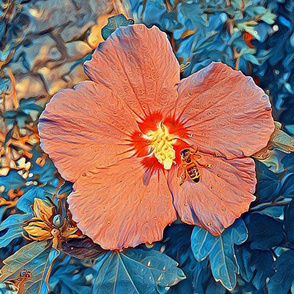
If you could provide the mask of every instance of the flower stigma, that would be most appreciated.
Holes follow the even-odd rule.
[[[170,170],[174,162],[175,156],[175,151],[172,144],[173,144],[176,139],[176,137],[169,134],[167,127],[162,124],[164,123],[160,123],[157,127],[157,131],[150,131],[144,136],[151,144],[150,143],[151,149],[151,154],[152,152],[160,164],[162,164],[166,170]]]

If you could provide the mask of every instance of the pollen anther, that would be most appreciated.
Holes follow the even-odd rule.
[[[168,130],[161,122],[158,126],[156,131],[150,131],[145,135],[149,142],[150,140],[150,147],[153,152],[154,156],[157,158],[158,162],[162,164],[166,170],[172,169],[171,168],[175,158],[175,152],[172,145],[176,138],[176,137],[173,136],[169,134]]]

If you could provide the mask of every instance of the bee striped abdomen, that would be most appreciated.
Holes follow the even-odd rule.
[[[191,162],[191,163],[187,165],[186,169],[189,176],[194,182],[199,182],[200,178],[200,174],[198,169],[196,165],[194,164],[196,163]]]
[[[200,173],[197,166],[198,165],[197,158],[198,160],[201,156],[196,154],[196,151],[192,149],[186,148],[187,149],[183,149],[180,151],[181,159],[181,163],[178,170],[178,178],[180,178],[180,182],[179,185],[181,186],[186,182],[188,176],[190,180],[191,180],[197,183],[200,181]]]

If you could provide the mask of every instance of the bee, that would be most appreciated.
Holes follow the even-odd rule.
[[[200,156],[195,154],[196,152],[192,149],[184,149],[180,151],[181,157],[181,163],[178,170],[178,176],[181,180],[180,186],[184,185],[182,184],[187,180],[187,174],[189,178],[197,184],[200,180],[200,173],[198,168],[197,165],[199,163],[195,160],[200,158]]]

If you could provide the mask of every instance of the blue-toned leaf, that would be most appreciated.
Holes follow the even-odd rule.
[[[52,270],[49,282],[54,294],[93,294],[92,286],[89,280],[95,273],[94,269],[90,267],[83,266],[83,264],[78,260],[71,258],[67,255],[63,255],[58,260],[58,262],[55,262]]]
[[[45,194],[45,192],[43,188],[35,186],[31,186],[20,198],[17,203],[16,208],[26,213],[30,213],[32,212],[31,205],[35,204],[34,203],[34,200],[35,198],[46,199]]]
[[[166,293],[169,288],[185,278],[185,276],[181,269],[177,268],[177,262],[172,259],[165,254],[155,250],[150,250],[146,251],[141,249],[128,249],[122,252],[110,252],[105,259],[97,274],[94,284],[93,293],[111,293],[115,294],[126,293],[130,294],[135,293],[153,294],[154,293]]]
[[[225,294],[226,292],[226,288],[222,286],[222,284],[216,282],[212,276],[208,282],[207,287],[205,291],[205,294]]]
[[[69,182],[70,181],[65,181],[58,191],[57,194],[60,195],[66,193],[66,194],[71,192],[72,191],[73,183]]]
[[[237,262],[239,266],[239,271],[240,275],[244,281],[248,282],[252,279],[253,273],[253,271],[250,265],[250,261],[251,253],[250,249],[244,244],[243,246],[238,246],[236,249],[235,247],[236,253]]]
[[[58,253],[55,249],[51,250],[50,245],[47,241],[42,241],[40,242],[37,241],[30,243],[20,249],[15,253],[3,261],[4,265],[1,270],[0,282],[11,280],[18,278],[20,274],[24,269],[30,271],[30,278],[25,280],[22,286],[23,293],[28,294],[47,293],[49,289],[48,288],[45,281],[46,275],[53,261]]]
[[[53,179],[49,181],[46,185],[43,186],[43,188],[46,194],[52,195],[51,196],[51,197],[55,194],[59,187],[60,183],[60,179],[57,177],[53,177]]]
[[[38,272],[38,278],[35,278],[32,284],[33,285],[27,285],[28,289],[27,292],[30,293],[47,293],[49,289],[48,280],[47,276],[49,277],[51,273],[52,266],[55,261],[58,257],[60,253],[59,250],[54,249],[49,247],[46,251],[43,252],[43,263],[39,264],[36,271],[41,272],[41,276]],[[46,253],[49,252],[49,256],[48,253]]]
[[[179,267],[185,272],[186,278],[170,289],[169,293],[183,294],[190,293],[204,293],[206,288],[207,284],[211,277],[211,272],[208,266],[208,260],[204,260],[199,262],[195,259],[191,247],[191,235],[193,227],[186,224],[181,223],[177,224],[177,223],[166,228],[164,236],[165,253],[175,260],[179,263]]]
[[[292,250],[288,250],[281,254],[277,261],[276,267],[276,271],[275,273],[270,279],[267,286],[268,292],[270,294],[287,294],[293,286],[294,284],[294,270],[293,272],[294,264],[294,251]]]
[[[10,283],[0,283],[0,294],[17,294],[18,289],[12,284]]]
[[[4,186],[4,191],[6,192],[10,190],[22,187],[25,185],[25,179],[15,170],[10,170],[8,174],[5,176],[0,176],[0,186]]]
[[[249,63],[260,65],[260,61],[253,55],[251,54],[253,53],[246,53],[242,55],[242,58],[246,59],[244,60],[251,62]]]
[[[37,104],[36,103],[36,99],[34,98],[29,98],[25,99],[21,99],[20,102],[20,106],[19,108],[24,112],[28,114],[30,114],[30,111],[34,111],[41,112],[43,109],[44,108]]]
[[[191,244],[194,255],[197,260],[200,261],[208,257],[210,261],[212,273],[215,279],[220,281],[227,289],[232,290],[236,285],[236,275],[239,271],[239,267],[235,255],[234,245],[240,245],[246,241],[248,234],[247,229],[242,219],[237,219],[233,225],[224,231],[222,235],[218,236],[214,236],[204,229],[199,227],[194,228],[191,239]]]
[[[53,180],[55,177],[57,173],[56,169],[53,163],[48,156],[45,156],[45,158],[44,158],[44,154],[38,145],[34,145],[32,152],[33,156],[32,155],[31,161],[32,165],[30,169],[30,173],[33,175],[28,178],[28,180],[36,180],[40,182],[45,184]],[[43,158],[42,159],[41,163],[37,161],[41,158]]]
[[[175,30],[174,35],[175,39],[180,39],[183,33],[188,30],[193,30],[197,29],[200,30],[204,28],[205,26],[205,16],[202,10],[200,5],[196,5],[190,1],[186,1],[184,2],[180,2],[178,6],[177,5],[178,17],[178,21],[182,24],[182,28]]]
[[[288,240],[294,244],[294,200],[292,200],[289,205],[288,204],[286,208],[285,206],[284,221],[284,225],[286,234],[287,234]]]
[[[166,8],[164,4],[163,6],[162,0],[155,0],[153,1],[148,1],[146,2],[143,16],[144,22],[147,26],[156,25],[160,27],[162,27],[162,18],[166,11]]]
[[[282,16],[279,16],[279,19],[282,25],[286,26],[290,28],[291,28],[291,21]]]
[[[287,174],[284,178],[282,183],[282,187],[279,194],[286,198],[293,198],[294,196],[294,173],[290,174]]]
[[[121,14],[109,18],[106,26],[102,28],[101,33],[104,40],[106,40],[118,27],[131,25],[135,23],[134,22],[132,19],[126,19],[126,17],[122,14]]]
[[[8,110],[3,113],[3,117],[6,119],[15,119],[17,117],[18,113],[16,110]]]
[[[0,222],[1,224],[3,217],[4,219],[4,215],[8,207],[5,205],[1,205],[0,208]]]
[[[274,260],[273,256],[270,251],[268,251],[254,250],[250,259],[251,268],[254,272],[254,277],[252,281],[253,284],[257,290],[264,288],[265,283],[267,278],[272,276],[274,273],[273,266]]]
[[[258,33],[261,42],[264,42],[271,32],[271,27],[264,23],[259,23],[255,28],[255,29]]]
[[[257,201],[262,203],[263,202],[268,202],[274,200],[277,196],[278,192],[281,187],[280,179],[279,178],[276,174],[269,170],[269,168],[264,164],[259,161],[255,160],[256,166],[256,173],[257,179],[256,196],[258,197]]]
[[[22,236],[23,229],[22,228],[22,222],[31,218],[31,214],[13,214],[15,215],[11,215],[3,221],[0,225],[0,230],[1,234],[0,241],[0,248],[2,248],[6,246],[13,240]]]
[[[246,223],[249,233],[248,241],[250,244],[251,249],[268,250],[273,247],[280,246],[284,242],[285,238],[283,227],[281,222],[270,217],[266,215],[263,215],[256,213],[249,215],[245,218]]]
[[[6,146],[6,145],[10,139],[11,139],[14,132],[14,127],[13,127],[6,133],[4,142],[4,146]]]
[[[9,89],[11,85],[10,80],[8,79],[1,78],[0,81],[0,94],[7,92],[8,92]]]
[[[272,13],[268,10],[263,14],[262,18],[261,16],[261,20],[262,20],[266,23],[271,25],[275,23],[276,15]]]
[[[270,217],[275,218],[279,218],[283,216],[284,211],[284,207],[282,206],[266,206],[266,207],[260,210],[258,210],[258,213],[261,214],[268,215]]]

